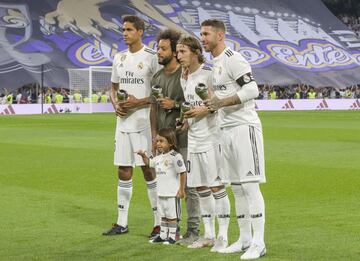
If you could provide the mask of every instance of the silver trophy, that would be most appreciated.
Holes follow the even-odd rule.
[[[120,89],[117,91],[117,95],[118,101],[122,102],[127,100],[128,96],[128,94],[126,90]]]
[[[155,85],[151,87],[151,93],[156,99],[164,97],[163,96],[162,91],[162,87],[159,85]]]
[[[181,106],[179,121],[178,123],[180,124],[180,125],[184,123],[184,114],[188,111],[192,109],[192,105],[188,102],[186,101],[182,103]]]
[[[203,100],[209,99],[208,98],[208,90],[207,86],[203,83],[197,83],[199,84],[195,87],[195,91],[198,96]]]

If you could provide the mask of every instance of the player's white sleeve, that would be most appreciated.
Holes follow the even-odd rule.
[[[226,69],[229,74],[230,78],[234,80],[235,81],[240,77],[247,73],[251,72],[251,67],[250,65],[240,53],[234,53],[234,55],[227,57],[226,62]]]
[[[259,92],[257,83],[254,81],[252,81],[248,83],[244,85],[243,85],[237,93],[238,96],[242,104],[248,101],[256,98],[259,96]]]
[[[117,72],[117,63],[118,59],[117,58],[119,54],[116,54],[114,57],[112,68],[111,81],[111,82],[115,83],[119,83],[120,82],[119,80],[119,76]]]
[[[257,98],[259,94],[258,86],[254,80],[252,75],[251,66],[240,53],[236,53],[235,55],[231,56],[227,59],[227,69],[229,73],[231,78],[239,84],[240,89],[236,92],[241,102],[244,103],[250,100]]]
[[[186,172],[186,168],[183,158],[180,153],[177,153],[174,157],[174,164],[176,172],[177,173],[181,173]]]

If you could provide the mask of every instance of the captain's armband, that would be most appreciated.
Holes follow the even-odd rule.
[[[247,73],[238,78],[236,81],[239,85],[241,87],[255,80],[254,79],[254,78],[251,72]]]

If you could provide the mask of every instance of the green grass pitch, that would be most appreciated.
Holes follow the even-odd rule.
[[[152,216],[142,175],[137,168],[134,177],[134,189],[129,218],[130,234],[106,238],[100,234],[116,221],[116,189],[117,185],[116,170],[112,164],[115,121],[113,114],[69,115],[51,115],[0,117],[0,260],[235,260],[239,260],[239,254],[222,255],[210,253],[209,249],[193,250],[178,246],[150,245],[147,237],[152,227]],[[262,260],[360,260],[360,111],[333,112],[329,111],[309,112],[260,112],[264,131],[267,184],[262,185],[266,206],[266,240],[268,253]],[[233,208],[228,237],[232,243],[239,236]],[[182,231],[186,230],[182,222]]]

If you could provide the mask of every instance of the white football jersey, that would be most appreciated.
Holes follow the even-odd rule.
[[[123,89],[127,91],[129,95],[133,95],[139,99],[150,96],[151,90],[150,82],[152,77],[160,68],[157,57],[156,52],[144,45],[142,49],[135,53],[127,52],[116,54],[114,58],[111,79],[112,83],[119,83],[119,89]],[[117,127],[119,131],[126,132],[137,132],[150,127],[150,119],[149,115],[151,107],[147,106],[144,108],[129,111],[128,117],[124,118],[117,117]]]
[[[189,126],[188,135],[188,150],[190,153],[194,153],[207,151],[212,148],[219,143],[219,128],[217,122],[216,114],[210,114],[202,118],[192,118],[188,119]],[[181,80],[181,84],[184,94],[185,100],[194,106],[202,106],[203,102],[201,98],[195,93],[195,88],[199,83],[203,83],[207,86],[209,90],[212,90],[212,74],[211,69],[203,64],[194,72],[188,75],[188,79],[186,80],[182,78]]]
[[[241,88],[236,80],[247,73],[251,73],[251,69],[250,65],[241,54],[227,47],[221,54],[213,59],[213,88],[216,96],[221,99],[236,95]],[[255,108],[255,102],[253,99],[242,104],[225,107],[221,108],[218,113],[219,115],[219,119],[220,127],[224,127],[235,126],[243,124],[253,125],[257,125],[261,124]]]
[[[153,158],[150,158],[149,165],[151,168],[155,168],[157,180],[158,196],[171,197],[176,196],[180,186],[180,173],[186,172],[186,167],[183,158],[179,152],[172,150],[167,153],[160,154]]]

